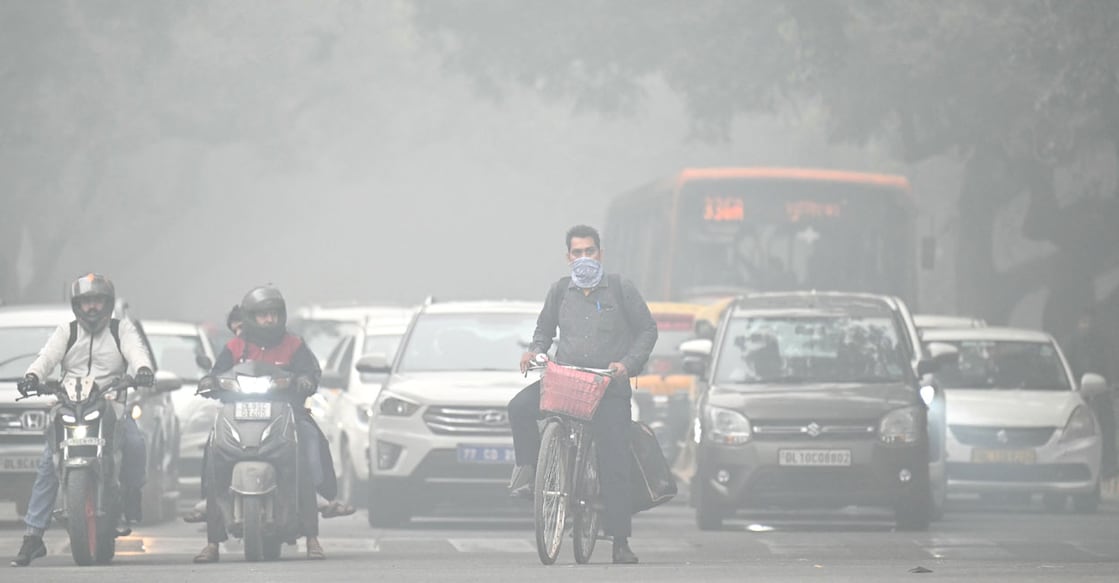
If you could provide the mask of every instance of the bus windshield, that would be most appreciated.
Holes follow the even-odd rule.
[[[674,299],[686,300],[706,289],[719,288],[766,291],[805,289],[872,292],[908,296],[907,279],[915,269],[907,209],[899,200],[900,189],[868,184],[803,180],[758,179],[691,181],[682,187],[679,204],[677,242],[671,286]]]

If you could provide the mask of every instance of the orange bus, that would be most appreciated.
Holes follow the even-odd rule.
[[[609,206],[605,231],[605,245],[611,266],[634,280],[650,300],[706,302],[748,291],[819,290],[868,292],[896,295],[913,305],[917,298],[916,209],[909,182],[902,176],[819,169],[749,167],[689,169],[617,196]]]

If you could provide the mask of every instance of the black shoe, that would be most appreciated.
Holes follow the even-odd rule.
[[[637,564],[639,560],[629,547],[627,538],[619,538],[614,541],[612,559],[614,564]]]
[[[533,496],[533,486],[536,471],[534,466],[515,466],[513,474],[509,486],[510,496],[514,498],[526,498],[531,499]]]
[[[28,566],[34,559],[46,556],[47,550],[40,536],[33,536],[27,535],[23,537],[23,542],[16,558],[11,561],[11,566],[16,567]]]

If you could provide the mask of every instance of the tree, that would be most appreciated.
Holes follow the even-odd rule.
[[[1058,333],[1066,331],[1078,307],[1090,302],[1093,277],[1119,264],[1116,246],[1119,193],[1076,193],[1074,204],[1058,205],[1054,175],[1103,141],[1119,152],[1119,15],[1108,0],[937,1],[887,0],[815,1],[811,0],[589,1],[576,4],[520,0],[440,1],[417,2],[415,20],[430,43],[439,48],[450,68],[469,75],[481,90],[496,96],[510,83],[530,87],[546,98],[570,101],[578,108],[613,113],[639,108],[644,85],[658,77],[685,98],[697,134],[710,139],[724,139],[732,119],[744,113],[786,112],[807,106],[825,111],[829,135],[836,141],[864,144],[872,140],[888,143],[899,160],[913,163],[948,154],[966,164],[958,206],[961,224],[958,281],[960,308],[1000,322],[1020,298],[1043,285],[1051,289],[1045,322]],[[991,228],[1002,210],[1023,194],[1030,200],[1023,236],[1052,244],[1057,251],[999,271],[995,263]]]

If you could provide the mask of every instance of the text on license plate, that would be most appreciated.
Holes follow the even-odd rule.
[[[972,449],[972,463],[1033,464],[1036,462],[1036,452],[1032,449]]]
[[[236,420],[252,420],[269,419],[271,416],[271,402],[239,402],[235,404],[234,416]]]
[[[84,437],[80,438],[70,438],[63,440],[62,445],[66,447],[97,446],[101,446],[105,445],[105,439],[88,437]]]
[[[460,463],[515,464],[515,457],[513,448],[508,446],[482,446],[460,445],[457,450],[457,458]]]
[[[7,457],[0,457],[0,473],[13,473],[32,472],[37,470],[39,460],[38,456],[11,456]]]
[[[844,467],[852,465],[851,450],[819,450],[797,449],[783,449],[778,451],[779,465],[784,466],[835,467]]]

